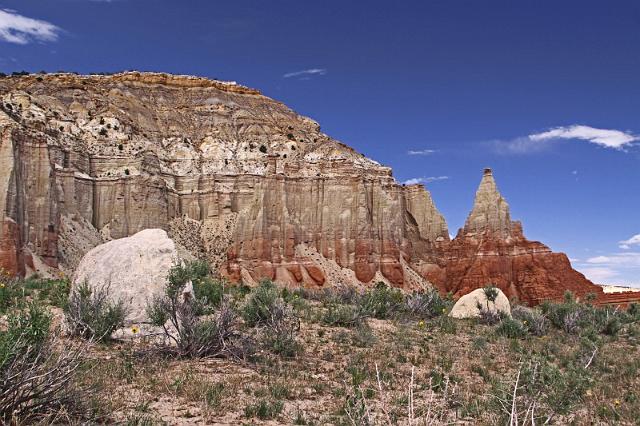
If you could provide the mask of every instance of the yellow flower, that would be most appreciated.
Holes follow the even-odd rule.
[[[134,335],[135,334],[139,333],[139,327],[135,326],[133,326],[131,327],[131,331]]]
[[[422,328],[425,326],[425,322],[421,320],[422,321],[419,321],[418,325],[421,329]]]
[[[525,326],[526,324],[527,326],[528,322],[526,320],[523,322]]]
[[[0,288],[4,288],[5,286],[5,284],[4,283],[0,283]]]
[[[621,404],[620,400],[616,399],[614,402],[615,405],[618,406]]]

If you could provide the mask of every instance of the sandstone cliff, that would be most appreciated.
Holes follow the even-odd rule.
[[[507,203],[500,197],[490,173],[485,173],[472,214],[457,238],[451,243],[446,223],[423,185],[402,186],[392,177],[391,170],[322,133],[318,124],[254,90],[233,83],[166,74],[129,72],[110,76],[61,74],[0,78],[0,206],[3,218],[0,234],[0,266],[14,273],[24,273],[43,264],[71,273],[84,253],[104,241],[129,236],[148,228],[166,229],[177,244],[206,260],[230,280],[252,282],[268,277],[290,285],[366,284],[381,280],[406,289],[434,285],[461,294],[494,280],[508,293],[533,301],[560,293],[566,288],[591,289],[591,284],[571,268],[565,256],[551,253],[543,244],[526,242],[518,225],[511,222]]]

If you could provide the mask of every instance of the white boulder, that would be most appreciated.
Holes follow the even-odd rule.
[[[120,300],[124,302],[128,312],[126,319],[127,324],[147,322],[146,308],[148,301],[155,296],[163,293],[169,271],[180,258],[175,243],[170,239],[165,231],[160,229],[146,229],[132,236],[107,242],[92,249],[84,255],[75,272],[71,289],[76,288],[78,284],[85,282],[94,287],[100,287],[108,285],[110,298],[115,301]]]
[[[496,288],[497,294],[495,301],[488,301],[484,289],[476,289],[470,293],[461,297],[454,305],[449,315],[454,318],[478,318],[480,315],[480,310],[477,308],[479,303],[483,308],[492,311],[498,311],[510,316],[511,314],[511,310],[509,301],[505,294],[500,290]]]

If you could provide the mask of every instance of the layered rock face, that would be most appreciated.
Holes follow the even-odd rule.
[[[266,277],[294,285],[321,285],[337,281],[361,283],[383,280],[404,287],[428,285],[424,279],[406,269],[414,252],[427,250],[434,240],[449,240],[446,224],[422,186],[403,187],[392,178],[391,171],[322,133],[317,122],[296,114],[282,104],[242,86],[199,78],[145,73],[127,73],[110,76],[79,76],[68,74],[0,78],[1,108],[0,117],[2,174],[0,204],[5,217],[0,238],[0,264],[18,274],[31,267],[34,255],[50,264],[71,272],[88,249],[104,241],[125,237],[147,228],[166,229],[174,240],[210,262],[231,280],[257,281]]]
[[[407,289],[434,285],[460,294],[494,281],[508,294],[532,300],[591,285],[569,266],[565,256],[552,254],[543,244],[527,242],[509,217],[508,206],[498,194],[491,174],[486,172],[474,209],[462,233],[451,243],[446,223],[423,185],[400,186],[389,170],[321,132],[318,124],[254,90],[236,84],[185,76],[132,72],[106,76],[82,76],[63,74],[1,78],[0,87],[0,266],[14,273],[27,273],[42,263],[72,273],[85,253],[99,244],[152,228],[165,229],[176,244],[197,257],[208,260],[219,273],[233,281],[253,283],[267,277],[292,286],[316,286],[343,283],[359,285],[382,281]]]
[[[521,222],[511,222],[508,205],[499,192],[491,170],[486,168],[476,195],[474,206],[463,227],[451,243],[441,248],[438,257],[440,264],[444,266],[435,273],[428,274],[441,290],[454,293],[457,298],[490,283],[498,287],[510,298],[514,297],[529,304],[534,305],[549,299],[560,300],[568,289],[581,297],[589,293],[602,295],[602,288],[592,283],[581,274],[573,269],[567,256],[562,253],[554,253],[542,243],[528,240],[524,237]]]

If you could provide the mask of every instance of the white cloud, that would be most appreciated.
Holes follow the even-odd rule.
[[[450,178],[447,176],[437,176],[435,177],[424,177],[412,178],[407,180],[402,183],[406,185],[411,185],[424,183],[428,183],[436,181],[446,180]]]
[[[619,242],[619,247],[622,249],[630,249],[632,245],[639,245],[640,247],[640,234],[639,234],[632,236],[630,239],[622,241]]]
[[[580,125],[571,125],[573,126],[560,127],[554,128],[544,132],[532,134],[510,140],[501,140],[490,142],[499,153],[508,154],[527,154],[542,151],[550,147],[560,140],[580,140],[595,144],[604,147],[619,150],[623,150],[628,147],[633,145],[640,140],[640,136],[619,130],[607,129],[600,129],[588,126]]]
[[[436,152],[436,150],[428,149],[424,149],[420,150],[411,150],[407,151],[407,154],[410,155],[428,155],[432,154]]]
[[[300,71],[290,72],[283,75],[283,78],[302,77],[309,77],[319,75],[323,75],[327,74],[327,70],[326,69],[318,68],[314,68],[310,69],[302,70]]]
[[[620,275],[618,272],[608,267],[590,267],[586,268],[581,268],[580,270],[588,279],[597,284],[607,284],[612,283],[611,279],[614,279]]]
[[[599,284],[616,284],[621,285],[636,286],[640,285],[640,252],[622,252],[592,257],[583,262],[578,264],[576,268],[587,276],[592,281]]]
[[[600,129],[582,125],[573,125],[566,127],[558,127],[545,132],[529,135],[528,138],[533,141],[542,141],[562,139],[575,139],[587,141],[604,147],[616,149],[621,149],[630,144],[639,140],[638,136],[618,130]]]
[[[48,22],[23,16],[12,10],[6,9],[0,9],[0,40],[12,43],[24,45],[34,41],[45,42],[52,41],[56,41],[61,30],[60,28]]]
[[[600,256],[594,257],[587,259],[587,263],[592,264],[600,264],[615,265],[625,267],[636,267],[640,268],[640,253],[629,252],[627,253],[618,253],[605,256]]]

